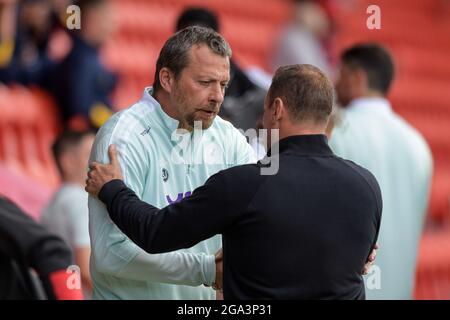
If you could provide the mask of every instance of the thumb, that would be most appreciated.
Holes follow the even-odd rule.
[[[110,145],[108,151],[109,157],[110,159],[110,163],[114,166],[119,166],[119,164],[117,156],[117,151],[115,145]]]

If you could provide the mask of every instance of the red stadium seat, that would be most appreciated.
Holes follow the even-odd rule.
[[[417,274],[416,278],[415,295],[416,299],[450,299],[450,230],[446,229],[438,233],[428,233],[424,235],[421,241],[418,259]]]
[[[43,101],[43,94],[36,90],[31,90],[21,86],[16,85],[11,87],[2,87],[0,95],[6,98],[2,100],[5,105],[2,109],[4,117],[0,124],[0,146],[3,162],[7,167],[20,174],[27,175],[44,184],[54,188],[59,182],[58,177],[54,168],[54,164],[50,159],[50,139],[54,138],[56,134],[55,130],[55,124],[60,120],[55,113],[51,114],[49,112],[53,107]]]

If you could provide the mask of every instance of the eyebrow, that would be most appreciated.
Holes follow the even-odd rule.
[[[198,76],[198,79],[201,81],[218,82],[226,82],[226,83],[230,82],[230,78],[224,79],[217,79],[216,77],[210,76],[206,76],[207,75],[203,76]]]

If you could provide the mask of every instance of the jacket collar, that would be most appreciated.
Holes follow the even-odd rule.
[[[322,134],[315,135],[300,135],[290,136],[282,139],[278,142],[279,152],[280,154],[293,153],[305,155],[328,156],[334,155],[332,151],[328,144],[328,140],[326,135]],[[273,148],[270,148],[267,154],[268,156],[272,156],[271,155]]]
[[[177,129],[179,125],[179,121],[171,117],[165,113],[160,104],[152,95],[153,93],[153,87],[147,87],[144,91],[143,97],[142,97],[141,101],[150,107],[156,113],[157,117],[163,125],[167,128],[169,132],[172,132]]]

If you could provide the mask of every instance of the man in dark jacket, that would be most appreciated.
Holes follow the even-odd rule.
[[[223,291],[225,299],[365,299],[364,283],[361,274],[365,263],[375,245],[380,226],[382,205],[378,183],[370,172],[349,161],[341,159],[333,154],[328,145],[325,131],[332,108],[334,86],[320,70],[310,65],[295,65],[278,68],[265,101],[264,124],[266,129],[278,130],[280,141],[273,141],[269,159],[278,163],[279,171],[272,175],[262,174],[265,164],[244,165],[222,171],[210,177],[205,185],[195,190],[191,196],[160,210],[142,201],[120,180],[121,174],[114,147],[110,149],[111,165],[91,164],[86,190],[104,202],[112,219],[129,238],[149,253],[158,253],[189,247],[216,234],[223,234]]]
[[[59,299],[66,300],[83,299],[81,288],[76,285],[79,281],[68,267],[73,266],[72,251],[63,240],[49,232],[42,226],[33,220],[12,202],[0,196],[0,300]],[[39,277],[34,277],[34,272]]]
[[[82,28],[71,34],[73,42],[73,46],[70,52],[61,63],[55,69],[52,75],[52,91],[56,98],[62,113],[64,122],[72,129],[99,128],[111,115],[112,104],[110,97],[116,85],[117,75],[106,68],[100,58],[100,50],[114,31],[114,24],[111,20],[112,16],[111,2],[107,0],[80,0],[76,2],[82,13]]]

